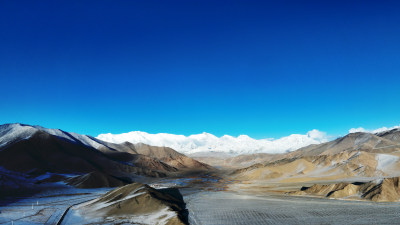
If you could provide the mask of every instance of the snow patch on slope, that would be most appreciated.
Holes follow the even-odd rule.
[[[304,135],[298,134],[293,134],[289,136],[278,139],[254,139],[246,135],[241,135],[237,137],[226,135],[221,137],[217,137],[209,133],[196,134],[188,136],[163,133],[154,134],[138,131],[133,131],[128,133],[118,134],[113,134],[109,133],[105,134],[101,134],[96,137],[99,139],[108,142],[117,143],[130,142],[135,144],[138,143],[142,143],[155,146],[163,146],[170,147],[180,152],[187,154],[202,152],[222,152],[236,155],[243,154],[266,153],[282,153],[296,150],[302,147],[312,144],[319,144],[328,141],[328,136],[323,132],[317,130],[313,130]]]
[[[399,159],[399,157],[397,156],[385,154],[376,154],[377,165],[376,169],[384,171],[396,163]]]
[[[176,216],[176,212],[175,212],[171,210],[167,207],[166,207],[155,213],[144,215],[140,215],[133,217],[130,218],[129,222],[135,224],[146,224],[153,225],[151,224],[163,225],[167,224],[170,219]]]
[[[26,126],[19,124],[6,124],[0,126],[0,148],[10,143],[11,143],[22,140],[27,139],[37,132],[37,129],[34,128],[30,126]]]

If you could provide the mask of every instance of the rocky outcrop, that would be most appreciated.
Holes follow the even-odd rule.
[[[400,188],[399,177],[394,177],[392,178],[387,178],[383,179],[380,183],[365,190],[362,196],[365,199],[369,199],[369,200],[381,202],[386,201],[398,201],[400,198]]]
[[[76,207],[75,210],[88,221],[92,218],[98,219],[96,223],[105,223],[110,222],[120,224],[127,222],[135,224],[164,224],[175,225],[187,224],[187,213],[182,196],[177,189],[154,189],[145,184],[134,183],[117,188],[90,202]],[[98,221],[100,217],[102,221]]]

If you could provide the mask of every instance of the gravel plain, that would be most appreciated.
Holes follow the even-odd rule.
[[[339,200],[309,197],[301,197],[263,193],[264,194],[251,194],[242,192],[226,191],[217,185],[218,181],[208,179],[195,183],[202,187],[194,187],[192,180],[187,181],[180,190],[184,197],[189,214],[189,222],[196,225],[249,224],[253,225],[262,224],[400,224],[400,202],[390,203],[380,203],[364,201],[355,201]],[[57,190],[53,192],[39,194],[31,197],[10,202],[0,201],[0,224],[56,224],[68,207],[74,204],[92,199],[104,193],[110,189],[71,189],[65,190]],[[157,185],[159,186],[172,186],[181,186],[182,182],[169,181]],[[67,216],[63,224],[74,224]]]
[[[203,191],[198,193],[186,194],[184,197],[189,213],[189,218],[190,224],[203,225],[214,224],[212,225],[233,224],[251,224],[255,225],[260,224],[400,224],[400,203],[380,203],[361,201],[348,201],[307,197],[281,196],[274,195],[266,196],[257,196],[243,195],[231,192],[215,192]]]

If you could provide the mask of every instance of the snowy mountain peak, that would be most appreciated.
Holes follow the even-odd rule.
[[[106,134],[100,134],[97,138],[70,132],[66,132],[59,129],[51,129],[38,126],[33,126],[15,123],[17,124],[6,124],[0,126],[0,147],[4,146],[10,143],[28,138],[37,132],[41,131],[76,143],[80,143],[90,147],[98,148],[104,146],[104,142],[120,143],[129,142],[135,144],[142,143],[154,146],[161,146],[170,147],[182,153],[187,154],[203,152],[215,152],[228,153],[234,155],[260,153],[283,153],[289,151],[293,151],[305,146],[312,144],[317,144],[328,141],[327,135],[323,132],[316,130],[312,130],[303,135],[301,134],[294,134],[277,139],[256,139],[252,138],[247,135],[240,135],[236,137],[226,135],[219,137],[205,132],[188,136],[171,134],[166,133],[150,134],[145,132],[137,131],[115,135],[110,133]]]
[[[31,125],[22,124],[18,123],[8,124],[0,125],[0,148],[8,144],[30,138],[34,134],[39,131],[45,132],[51,135],[77,143],[83,144],[89,147],[97,148],[103,145],[101,141],[89,136],[70,132],[66,132],[59,129],[51,129],[36,125],[31,126]]]
[[[282,153],[295,150],[302,147],[312,144],[318,144],[328,141],[326,133],[317,130],[313,130],[304,135],[298,134],[293,134],[289,136],[278,139],[254,139],[246,135],[240,135],[237,137],[226,135],[219,137],[209,133],[204,132],[200,134],[196,134],[188,136],[163,133],[153,134],[145,133],[147,132],[133,131],[128,133],[116,134],[107,133],[98,135],[97,138],[104,141],[115,143],[131,142],[132,143],[142,143],[155,146],[163,146],[170,147],[182,153],[187,154],[202,152],[219,152],[228,153],[234,155],[260,153]]]
[[[10,143],[20,140],[26,139],[30,137],[39,130],[31,126],[23,124],[15,123],[13,124],[8,124],[0,125],[0,147],[2,147]]]

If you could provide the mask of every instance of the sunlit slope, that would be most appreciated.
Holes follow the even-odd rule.
[[[298,191],[290,192],[287,194],[296,195],[312,195],[331,198],[348,199],[362,199],[375,201],[380,202],[392,201],[396,201],[400,200],[400,182],[399,177],[394,177],[392,178],[386,178],[369,182],[340,183],[330,184],[315,184],[310,187],[304,187]]]
[[[384,135],[381,137],[373,134],[365,133],[354,133],[327,143],[305,147],[294,152],[283,155],[282,159],[270,162],[256,164],[242,169],[237,170],[232,174],[235,179],[242,180],[271,180],[281,182],[301,182],[317,180],[332,180],[363,177],[381,177],[396,176],[400,175],[400,144],[390,139],[386,139]],[[391,137],[397,137],[392,134]]]

